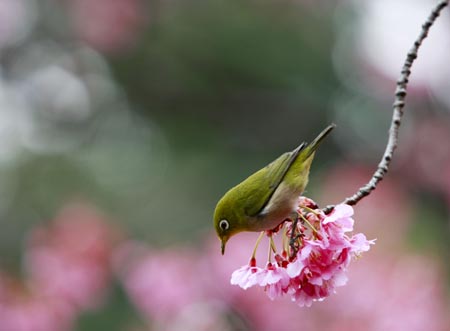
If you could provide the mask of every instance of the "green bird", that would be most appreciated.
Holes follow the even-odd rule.
[[[214,213],[214,226],[221,243],[222,254],[224,254],[227,241],[235,234],[245,231],[258,231],[272,230],[288,218],[295,217],[298,200],[307,185],[310,167],[316,150],[321,142],[331,131],[336,126],[332,124],[326,128],[309,144],[304,142],[292,151],[283,154],[271,163],[253,174],[236,186],[230,189],[218,202]]]

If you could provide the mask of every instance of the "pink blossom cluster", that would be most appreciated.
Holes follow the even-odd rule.
[[[254,286],[259,286],[264,288],[269,298],[273,300],[287,294],[300,306],[311,306],[313,301],[322,300],[334,293],[336,288],[345,285],[347,281],[346,271],[352,259],[369,250],[375,240],[367,240],[365,235],[361,233],[351,235],[347,233],[353,231],[354,222],[352,218],[353,210],[351,206],[343,204],[338,205],[327,215],[310,199],[301,196],[298,211],[299,220],[295,229],[292,222],[284,222],[283,227],[284,245],[282,253],[278,254],[272,246],[275,257],[275,263],[269,260],[264,268],[256,266],[256,257],[251,258],[249,264],[244,266],[233,272],[231,279],[231,284],[238,285],[244,289]],[[295,245],[287,244],[291,239],[295,239]],[[273,236],[273,232],[269,232],[268,236]]]

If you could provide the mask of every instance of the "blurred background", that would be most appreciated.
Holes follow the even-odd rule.
[[[224,258],[212,228],[212,212],[222,193],[282,153],[315,136],[327,123],[336,122],[337,128],[317,153],[306,195],[323,205],[340,202],[368,181],[384,150],[392,111],[393,91],[404,58],[435,1],[409,0],[286,1],[264,0],[95,0],[0,0],[0,331],[170,331],[359,330],[438,331],[450,330],[450,122],[449,9],[438,19],[413,68],[400,140],[389,174],[374,193],[355,207],[356,230],[364,232],[370,239],[377,238],[377,244],[350,267],[349,282],[332,297],[303,309],[288,301],[270,301],[260,289],[243,290],[229,286],[230,273],[248,261],[256,234],[243,234],[230,241]]]

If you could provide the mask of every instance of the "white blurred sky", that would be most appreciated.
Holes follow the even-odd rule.
[[[401,68],[409,51],[418,35],[422,25],[438,1],[421,0],[350,0],[356,10],[357,16],[357,24],[354,28],[354,45],[350,48],[362,62],[366,62],[376,73],[391,81],[396,81],[399,77]],[[420,49],[418,59],[414,62],[410,83],[410,88],[426,89],[450,108],[450,67],[449,63],[450,45],[450,11],[445,9],[432,28],[427,38]],[[370,81],[371,77],[365,77]]]

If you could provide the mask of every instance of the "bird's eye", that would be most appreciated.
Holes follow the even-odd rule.
[[[221,220],[219,224],[219,227],[224,231],[228,229],[229,227],[229,222],[226,220]]]

